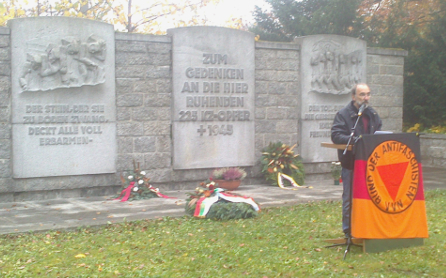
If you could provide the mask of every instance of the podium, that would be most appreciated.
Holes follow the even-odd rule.
[[[424,238],[428,238],[427,222],[424,198],[424,192],[419,137],[414,133],[399,133],[395,134],[363,135],[354,147],[354,164],[352,190],[351,232],[354,239],[357,243],[362,244],[364,252],[379,252],[392,249],[413,246],[424,245]],[[321,146],[338,149],[345,149],[345,145],[337,145],[324,142]]]

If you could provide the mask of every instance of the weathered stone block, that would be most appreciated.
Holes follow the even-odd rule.
[[[150,135],[154,136],[165,135],[169,135],[170,133],[170,121],[150,121],[148,122],[144,122],[144,135]]]
[[[256,95],[262,94],[266,94],[268,92],[267,87],[268,89],[268,82],[266,81],[256,81],[255,84],[255,89]]]
[[[143,93],[147,94],[148,93],[155,93],[156,91],[156,80],[154,80],[148,79],[150,80],[144,79],[146,80],[139,80],[134,83],[134,92]]]
[[[265,134],[264,139],[267,146],[270,142],[275,143],[280,141],[282,143],[290,145],[290,146],[295,144],[296,143],[292,143],[291,137],[292,138],[291,134],[285,134],[267,133],[269,134]]]
[[[156,151],[160,153],[171,153],[172,140],[171,140],[170,136],[157,136],[156,139]]]
[[[404,57],[392,56],[380,56],[380,61],[382,64],[391,65],[399,65],[403,66],[404,64]]]
[[[161,107],[157,109],[158,119],[158,120],[163,121],[170,121],[171,119],[171,108],[169,107]]]
[[[277,73],[275,72],[277,71],[267,70],[256,70],[255,75],[255,80],[258,81],[269,81],[276,80]]]
[[[396,84],[396,77],[392,75],[373,75],[372,80],[373,83],[375,84],[388,85],[392,85]]]
[[[171,93],[172,91],[172,83],[170,79],[158,79],[156,82],[157,93]]]
[[[9,61],[7,62],[0,62],[0,76],[10,76],[11,74],[11,69]]]
[[[152,54],[153,64],[159,66],[167,66],[171,64],[171,57],[170,53],[155,53],[157,54]]]
[[[151,79],[156,79],[163,78],[170,79],[171,77],[171,69],[170,65],[161,66],[149,65],[146,68],[145,74],[146,78]]]
[[[0,107],[8,107],[10,103],[10,93],[6,91],[7,92],[0,92]]]
[[[151,154],[145,154],[144,157],[146,168],[148,170],[152,169],[167,168],[171,167],[171,157],[169,153],[155,153]]]
[[[266,108],[262,107],[256,107],[255,114],[255,118],[256,120],[265,119],[266,117]]]
[[[146,46],[147,50],[149,53],[162,54],[170,54],[170,52],[172,49],[171,41],[168,43],[148,43]]]
[[[284,59],[279,61],[279,67],[276,69],[287,71],[292,71],[296,72],[296,75],[298,75],[297,71],[299,70],[299,65],[297,60],[288,59]]]
[[[124,94],[126,95],[121,95],[117,97],[117,106],[120,107],[135,107],[142,106],[143,104],[143,94]]]
[[[287,109],[282,108],[284,107],[279,107],[275,108],[272,107],[268,108],[267,109],[267,117],[265,117],[269,120],[285,119],[287,116]]]
[[[142,136],[144,132],[143,129],[143,123],[139,122],[127,122],[121,123],[123,122],[118,122],[117,125],[117,135],[120,136]]]
[[[144,78],[145,66],[117,66],[116,69],[116,77],[121,78]]]
[[[368,64],[367,67],[367,73],[370,74],[379,74],[380,72],[380,66],[377,64]]]
[[[8,122],[10,118],[10,111],[9,107],[0,107],[0,122]]]
[[[398,119],[402,119],[403,115],[403,107],[392,107],[389,112],[389,117]]]
[[[267,107],[272,105],[270,101],[270,96],[268,95],[256,95],[255,102],[256,108],[258,108]]]
[[[0,76],[0,92],[8,92],[10,90],[11,86],[11,82],[9,76]]]
[[[0,48],[0,61],[10,61],[11,57],[10,58],[10,53],[9,48]]]
[[[132,109],[132,119],[136,121],[148,121],[157,120],[158,118],[158,116],[157,109],[150,107],[137,107]]]
[[[139,80],[141,79],[137,78],[116,78],[116,84],[117,88],[122,87],[129,88],[133,88],[134,83]]]
[[[143,163],[144,161],[144,155],[142,154],[118,154],[117,166],[117,170],[118,172],[123,171],[132,171],[133,169],[133,161]]]
[[[268,88],[268,93],[271,94],[285,94],[287,91],[287,84],[286,84],[279,82],[270,82]]]
[[[129,137],[118,137],[117,140],[118,154],[124,154],[133,153],[134,151],[134,149],[133,138]]]
[[[144,53],[148,52],[146,50],[146,43],[144,42],[121,40],[117,40],[115,46],[116,44],[116,51],[117,53],[122,52],[129,52]]]
[[[8,159],[0,159],[0,178],[11,178],[11,169],[10,160]]]
[[[284,133],[282,134],[291,133],[297,133],[298,126],[296,125],[296,121],[294,120],[281,120],[277,122],[275,131],[279,134]]]
[[[404,67],[401,65],[381,65],[379,68],[379,73],[382,74],[400,75],[403,75],[404,71]]]
[[[159,93],[155,94],[148,94],[144,96],[144,106],[153,107],[170,107],[172,100],[171,93]]]
[[[0,123],[0,139],[10,139],[11,137],[11,125],[8,123]]]
[[[137,153],[142,153],[155,152],[156,150],[156,144],[155,146],[156,141],[156,137],[152,136],[147,136],[145,137],[139,137],[134,139],[134,152]]]
[[[264,57],[258,57],[256,54],[256,58],[255,62],[256,64],[255,66],[256,70],[264,70],[268,69],[268,61],[264,59],[262,58]]]
[[[256,134],[263,133],[267,133],[276,132],[276,127],[277,121],[263,120],[257,120],[255,124],[255,130]]]
[[[299,77],[297,72],[293,71],[279,71],[277,75],[278,78],[277,81],[282,82],[294,82],[298,81]]]
[[[298,50],[282,50],[284,51],[279,51],[276,53],[277,57],[277,58],[291,60],[299,61],[299,56],[300,54]]]
[[[374,96],[373,99],[373,104],[377,106],[381,106],[386,107],[391,106],[398,107],[402,107],[403,103],[403,97],[391,96]]]
[[[125,107],[117,107],[117,121],[126,121],[131,120],[131,112],[129,108]]]
[[[150,182],[152,185],[152,186],[156,187],[159,186],[155,183],[171,183],[173,179],[172,177],[173,175],[173,171],[170,169],[151,169],[149,174]],[[179,189],[179,187],[174,187],[177,189]]]
[[[9,34],[7,35],[0,35],[0,48],[6,48],[10,46],[10,38]]]
[[[0,139],[0,160],[5,159],[10,159],[11,157],[11,141],[8,139]]]

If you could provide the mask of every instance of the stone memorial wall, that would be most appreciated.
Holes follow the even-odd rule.
[[[111,25],[88,20],[44,17],[45,18],[28,18],[11,20],[9,24],[11,31],[11,76],[12,118],[13,178],[22,178],[95,174],[116,172],[116,124],[114,58],[114,31]]]
[[[316,35],[300,38],[295,41],[301,45],[301,79],[300,89],[301,108],[301,147],[301,154],[305,162],[316,162],[337,161],[337,152],[319,151],[321,142],[331,142],[331,126],[337,112],[351,100],[351,89],[358,83],[366,82],[366,42],[349,37],[330,35]]]
[[[216,27],[190,27],[173,29],[167,32],[172,35],[173,111],[172,119],[173,125],[173,169],[188,169],[233,166],[254,166],[254,50],[254,34],[231,29],[223,29]]]
[[[132,169],[134,161],[139,162],[155,186],[164,189],[195,188],[197,183],[206,179],[213,168],[227,166],[242,166],[249,172],[244,184],[263,183],[260,171],[261,150],[271,142],[281,141],[290,145],[298,144],[297,151],[304,159],[308,179],[327,177],[335,151],[319,148],[319,141],[330,141],[326,134],[335,111],[350,101],[346,90],[355,82],[360,80],[369,84],[373,92],[372,103],[383,119],[385,130],[402,131],[403,68],[406,51],[371,48],[366,48],[364,42],[337,36],[314,36],[289,43],[255,42],[252,34],[242,31],[213,27],[192,27],[173,29],[165,36],[119,33],[113,32],[113,26],[88,20],[68,18],[34,18],[11,22],[8,27],[0,27],[0,201],[60,198],[114,194],[120,187],[120,174]]]

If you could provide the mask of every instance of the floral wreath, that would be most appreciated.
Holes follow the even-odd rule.
[[[197,187],[193,193],[188,193],[189,197],[186,202],[186,213],[198,218],[207,218],[217,220],[239,219],[256,217],[261,208],[258,205],[251,197],[247,197],[227,191],[224,189],[216,187],[216,183],[211,180],[209,181],[200,183],[200,187]]]
[[[296,144],[291,147],[280,142],[274,143],[270,142],[269,145],[262,150],[262,156],[261,160],[262,168],[262,172],[267,182],[268,182],[272,185],[277,185],[282,188],[285,188],[284,184],[284,180],[289,182],[292,187],[298,187],[304,184],[305,172],[301,157],[297,154],[295,154],[293,150],[296,146]]]
[[[140,170],[140,165],[138,162],[137,167],[133,161],[134,170],[126,175],[126,179],[122,174],[120,176],[123,188],[124,188],[119,195],[115,200],[121,199],[121,202],[144,199],[155,198],[153,197],[170,198],[176,198],[174,197],[169,197],[163,194],[161,194],[159,188],[156,188],[149,184],[150,178],[146,177],[146,172]]]

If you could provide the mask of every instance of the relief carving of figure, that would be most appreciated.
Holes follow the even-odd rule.
[[[361,57],[362,52],[358,50],[351,53],[342,53],[341,49],[341,45],[333,41],[323,40],[314,44],[312,50],[312,55],[310,61],[312,71],[311,82],[311,92],[338,94],[347,94],[354,85],[361,82],[362,70],[363,65]]]
[[[104,40],[92,34],[85,42],[81,42],[79,39],[71,37],[63,38],[58,45],[52,43],[47,45],[45,52],[33,53],[27,53],[27,61],[23,66],[22,73],[19,79],[19,83],[23,91],[44,91],[58,88],[79,87],[86,85],[97,85],[105,82],[105,76],[104,63],[106,55],[106,44]]]
[[[39,74],[41,70],[42,62],[42,56],[39,54],[31,54],[27,53],[27,59],[22,69],[22,74],[20,75],[19,82],[23,90],[28,90],[31,88],[36,88],[40,87],[40,78]]]

